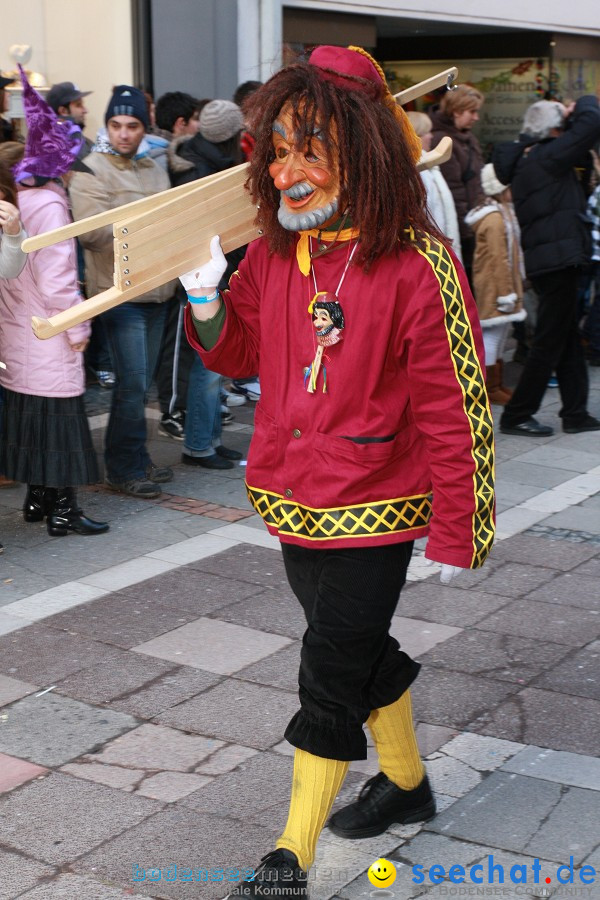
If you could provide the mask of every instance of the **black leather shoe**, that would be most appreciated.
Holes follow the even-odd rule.
[[[215,452],[221,457],[228,460],[240,460],[243,458],[243,454],[236,450],[220,445],[215,448]]]
[[[307,873],[299,867],[298,859],[292,852],[285,849],[278,849],[263,857],[255,873],[252,881],[241,882],[227,896],[225,900],[237,898],[271,898],[275,900],[285,899],[293,900],[307,898]]]
[[[36,522],[40,521],[44,518],[47,509],[46,490],[45,486],[33,485],[28,485],[23,507],[23,514],[25,522]]]
[[[390,781],[384,773],[380,772],[365,783],[356,801],[338,811],[331,817],[328,826],[333,833],[343,838],[354,839],[373,837],[383,833],[392,823],[405,824],[425,821],[433,817],[437,807],[426,775],[419,786],[412,790],[402,790]]]
[[[182,456],[182,462],[187,465],[204,467],[209,469],[220,470],[230,469],[233,468],[233,462],[215,453],[210,456],[202,457],[194,457],[184,453]]]
[[[587,415],[583,420],[577,423],[563,423],[563,432],[569,434],[573,434],[600,430],[600,421],[591,415]]]
[[[524,422],[514,425],[504,425],[500,421],[500,430],[502,434],[531,436],[535,437],[548,436],[552,435],[554,431],[550,426],[542,425],[535,418],[531,417]]]
[[[66,536],[70,531],[82,535],[90,535],[104,533],[109,530],[109,525],[89,519],[78,506],[75,492],[72,488],[56,489],[56,495],[51,509],[48,510],[47,527],[49,536]]]

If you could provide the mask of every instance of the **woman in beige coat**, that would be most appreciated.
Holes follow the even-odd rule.
[[[510,188],[498,181],[492,163],[483,167],[481,174],[482,189],[487,199],[467,214],[465,221],[475,233],[475,248],[472,273],[473,287],[483,333],[487,374],[486,385],[490,402],[505,405],[511,395],[511,391],[502,385],[502,354],[511,323],[525,319],[526,313],[523,307],[523,282],[524,270],[520,240],[520,232],[511,197]]]

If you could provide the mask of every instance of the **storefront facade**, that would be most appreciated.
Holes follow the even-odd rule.
[[[579,0],[575,5],[556,0],[490,0],[457,4],[414,0],[250,0],[19,0],[3,12],[0,70],[15,70],[8,47],[26,43],[34,49],[28,67],[50,83],[71,79],[83,89],[93,91],[88,99],[90,136],[100,124],[112,86],[123,82],[141,84],[157,96],[168,90],[185,90],[199,97],[231,97],[237,84],[248,79],[265,80],[284,63],[293,60],[318,43],[358,44],[368,48],[383,65],[396,91],[452,64],[459,66],[459,80],[474,83],[487,95],[479,133],[484,142],[514,137],[523,109],[536,98],[549,92],[567,99],[600,88],[600,21],[596,0]]]

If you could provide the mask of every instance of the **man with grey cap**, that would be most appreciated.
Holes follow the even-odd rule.
[[[523,131],[518,141],[500,144],[494,149],[493,164],[499,181],[511,187],[516,214],[519,221],[526,273],[538,297],[537,320],[530,350],[517,386],[501,417],[500,430],[506,434],[539,437],[551,435],[554,429],[535,420],[551,375],[556,372],[561,400],[562,431],[568,434],[600,430],[600,421],[588,412],[588,374],[577,323],[577,290],[580,270],[591,259],[591,233],[585,216],[586,198],[575,171],[600,138],[600,105],[597,96],[586,95],[567,107],[557,101],[543,100],[532,104],[525,113]]]
[[[60,118],[70,120],[80,127],[83,133],[85,126],[85,119],[88,112],[83,99],[91,94],[91,91],[82,91],[72,82],[66,81],[54,84],[48,93],[46,99],[48,103]],[[84,136],[84,140],[86,147],[83,156],[90,152],[92,147],[92,142]]]

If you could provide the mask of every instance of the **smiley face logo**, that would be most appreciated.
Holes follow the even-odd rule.
[[[394,865],[388,860],[384,858],[380,858],[373,863],[369,868],[367,873],[370,883],[378,888],[386,888],[392,885],[396,878],[396,870]]]

